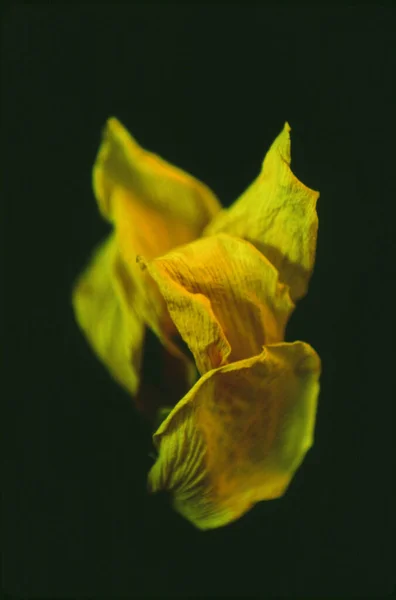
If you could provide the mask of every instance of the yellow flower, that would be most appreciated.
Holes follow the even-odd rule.
[[[305,294],[314,263],[317,229],[316,202],[319,194],[303,185],[290,170],[290,128],[287,123],[268,151],[260,175],[230,208],[222,210],[214,194],[200,182],[140,147],[116,119],[109,119],[94,169],[94,187],[100,211],[114,225],[114,232],[100,248],[75,287],[73,298],[77,320],[95,350],[116,379],[139,400],[138,407],[152,419],[160,413],[164,419],[152,437],[159,455],[148,476],[149,491],[169,490],[176,510],[201,529],[217,528],[238,518],[259,501],[282,496],[312,443],[319,386],[320,360],[313,348],[304,342],[285,343],[285,327],[297,300]],[[144,383],[139,377],[145,328],[153,329],[164,346],[164,361],[188,383],[189,391],[171,403],[158,392],[143,395]],[[193,384],[191,361],[176,342],[179,335],[188,346],[201,378]]]

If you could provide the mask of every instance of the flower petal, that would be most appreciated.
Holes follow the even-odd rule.
[[[286,322],[294,306],[290,299],[287,286],[279,283],[277,271],[262,254],[246,241],[223,234],[201,239],[173,251],[146,264],[148,271],[157,284],[167,304],[170,315],[180,334],[193,354],[200,374],[225,364],[260,354],[263,344],[270,344],[283,340]]]
[[[118,251],[115,236],[110,236],[99,248],[95,253],[88,267],[78,280],[73,291],[73,305],[77,321],[95,352],[108,368],[115,379],[132,394],[136,394],[139,384],[139,372],[144,331],[144,325],[141,318],[133,308],[133,299],[136,288],[134,280],[130,278]]]
[[[281,281],[289,285],[293,302],[305,295],[314,263],[318,223],[316,205],[319,193],[307,187],[297,179],[290,169],[290,126],[286,123],[283,130],[273,143],[264,160],[261,173],[253,183],[231,207],[220,212],[204,231],[204,235],[212,235],[223,232],[248,240],[269,259],[279,272]]]
[[[200,529],[208,529],[226,525],[246,512],[258,501],[276,498],[283,494],[312,443],[319,385],[320,359],[310,345],[300,342],[282,343],[266,347],[260,355],[207,372],[180,402],[163,422],[152,438],[160,455],[148,475],[149,492],[165,490],[172,494],[175,509]]]
[[[173,247],[190,241],[198,237],[211,219],[221,208],[219,201],[209,188],[195,178],[140,147],[128,132],[116,118],[110,118],[107,122],[102,143],[98,153],[93,172],[93,184],[100,211],[104,217],[115,224],[123,258],[127,262],[134,262],[138,254],[151,258],[163,254]]]

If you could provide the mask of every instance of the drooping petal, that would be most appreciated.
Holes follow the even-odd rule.
[[[216,236],[203,238],[147,263],[147,268],[164,298],[173,322],[193,354],[200,374],[225,364],[260,354],[263,345],[283,341],[286,322],[294,306],[290,298],[287,286],[279,283],[277,271],[262,254],[248,242],[223,234]]]
[[[273,143],[264,160],[260,175],[231,207],[218,213],[204,231],[204,235],[212,235],[223,232],[248,240],[269,259],[279,272],[281,281],[290,286],[291,298],[295,301],[305,295],[314,264],[318,224],[316,205],[319,193],[305,186],[292,172],[290,166],[291,159],[290,150],[290,126],[286,123],[283,130]]]
[[[283,494],[312,443],[319,387],[320,361],[314,350],[307,344],[300,342],[282,343],[266,347],[260,355],[210,371],[204,375],[162,423],[152,439],[160,455],[149,473],[148,486],[151,492],[166,490],[172,494],[175,509],[200,529],[209,529],[225,525],[241,516],[259,501],[276,498]]]
[[[105,364],[115,379],[127,390],[132,394],[136,394],[139,384],[139,372],[144,331],[144,325],[141,318],[135,311],[133,300],[136,289],[135,282],[129,275],[120,256],[114,236],[110,236],[98,249],[94,254],[88,266],[79,278],[73,290],[73,305],[77,321],[97,355]]]

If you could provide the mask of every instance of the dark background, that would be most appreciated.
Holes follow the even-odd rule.
[[[391,389],[387,382],[389,348],[394,270],[389,266],[390,246],[386,239],[392,223],[389,159],[392,149],[391,85],[393,80],[392,9],[371,5],[337,9],[291,8],[269,9],[238,5],[134,5],[128,6],[71,6],[20,5],[4,14],[2,25],[2,110],[3,184],[2,254],[4,270],[4,386],[7,409],[4,495],[3,586],[8,595],[29,597],[134,596],[383,597],[391,593],[392,474],[390,421]],[[232,202],[258,174],[264,154],[287,119],[292,127],[293,170],[303,182],[322,193],[318,205],[320,223],[316,266],[308,296],[299,304],[287,330],[287,340],[301,339],[313,344],[324,362],[315,444],[282,500],[260,503],[238,522],[217,530],[201,533],[169,508],[165,497],[145,495],[146,475],[150,465],[150,433],[126,396],[92,354],[74,321],[70,303],[71,285],[91,251],[109,229],[98,214],[91,188],[91,169],[105,121],[109,115],[118,116],[142,145],[206,181],[226,205]],[[388,326],[377,324],[383,315]]]

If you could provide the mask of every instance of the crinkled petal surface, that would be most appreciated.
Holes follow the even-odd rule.
[[[139,372],[144,331],[144,326],[140,317],[135,311],[133,300],[136,287],[133,280],[129,275],[119,254],[114,235],[112,235],[99,248],[94,254],[89,265],[77,281],[73,291],[73,303],[76,319],[98,357],[104,362],[115,379],[132,394],[136,393],[139,383]]]
[[[212,235],[223,232],[248,240],[270,260],[280,273],[280,281],[289,285],[293,302],[305,295],[314,263],[318,224],[316,205],[319,193],[307,187],[297,179],[290,168],[291,157],[290,150],[290,126],[286,123],[283,130],[273,143],[264,160],[261,173],[253,183],[231,207],[220,212],[205,229],[204,235]]]
[[[201,239],[173,251],[146,264],[148,269],[165,300],[172,320],[194,356],[197,367],[201,374],[225,364],[260,354],[263,345],[283,341],[286,321],[294,307],[289,295],[288,287],[278,282],[278,272],[261,253],[248,242],[223,234]]]
[[[276,498],[282,495],[313,441],[316,406],[319,389],[320,359],[308,344],[300,342],[275,344],[267,347],[257,356],[224,366],[206,373],[177,405],[161,425],[153,437],[159,453],[158,459],[149,473],[148,485],[151,492],[166,490],[172,494],[175,509],[200,529],[209,529],[225,525],[241,516],[259,501]]]

